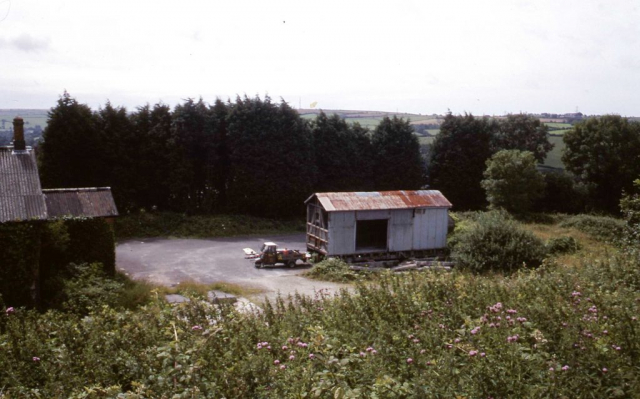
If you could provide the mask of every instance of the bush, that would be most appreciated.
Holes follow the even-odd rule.
[[[349,265],[340,259],[334,258],[328,258],[314,265],[312,269],[307,272],[306,275],[312,278],[326,281],[343,282],[353,281],[357,279],[357,273],[349,269]]]
[[[492,270],[510,272],[515,271],[525,265],[529,267],[536,267],[540,265],[546,254],[543,242],[528,231],[522,228],[521,225],[504,212],[494,212],[481,214],[465,228],[457,229],[453,256],[461,268],[469,269],[475,272],[482,272]]]
[[[571,237],[558,237],[556,238],[552,238],[547,241],[546,246],[548,253],[553,255],[562,254],[568,254],[577,252],[581,247],[579,243],[575,238]]]
[[[64,281],[62,294],[64,298],[63,309],[79,314],[87,314],[90,309],[102,307],[104,305],[115,306],[120,302],[120,297],[124,290],[124,283],[118,281],[109,277],[105,272],[101,263],[94,263],[90,264],[69,264],[70,273],[73,277]]]

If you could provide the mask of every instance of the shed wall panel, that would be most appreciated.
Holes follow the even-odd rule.
[[[328,251],[329,255],[343,255],[355,253],[355,232],[356,218],[355,212],[331,212],[329,215],[329,238]]]
[[[408,251],[412,249],[413,241],[413,210],[409,209],[410,210],[399,210],[391,211],[389,234],[389,251]]]

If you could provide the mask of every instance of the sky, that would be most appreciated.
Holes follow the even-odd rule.
[[[96,109],[108,102],[129,108],[162,102],[172,106],[188,98],[203,98],[207,103],[247,95],[283,99],[295,108],[309,108],[313,102],[320,109],[369,110],[428,114],[461,113],[485,114],[582,112],[589,115],[610,113],[640,117],[640,0],[579,1],[567,0],[451,0],[337,1],[221,0],[198,1],[0,0],[0,108],[52,108],[65,89],[80,102]]]

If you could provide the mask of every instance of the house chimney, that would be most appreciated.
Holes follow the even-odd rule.
[[[14,118],[13,122],[14,130],[14,139],[13,143],[14,147],[14,151],[22,151],[26,149],[26,145],[24,137],[24,123],[23,118],[18,116]]]

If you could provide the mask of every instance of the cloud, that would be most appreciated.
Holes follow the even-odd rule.
[[[26,52],[35,52],[43,50],[47,50],[49,47],[49,40],[39,39],[34,37],[27,33],[24,33],[20,35],[10,39],[0,39],[0,48],[5,47],[12,47],[18,50]]]

